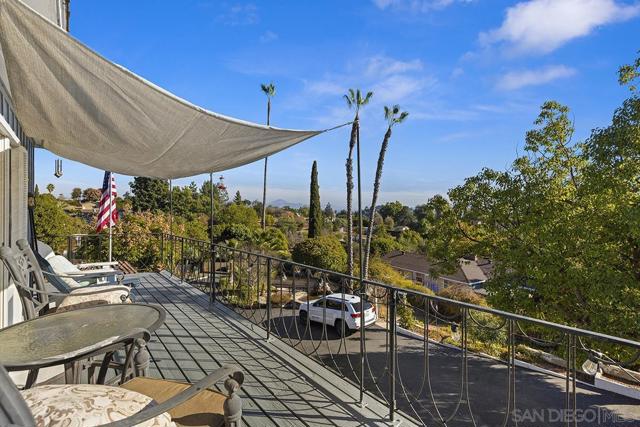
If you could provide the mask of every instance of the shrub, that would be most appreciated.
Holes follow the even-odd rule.
[[[380,236],[373,236],[371,243],[371,248],[372,254],[377,255],[383,255],[399,249],[401,247],[398,243],[393,237],[386,235]]]
[[[482,306],[487,306],[486,300],[480,295],[475,292],[469,285],[459,284],[446,287],[438,292],[437,295],[441,297],[467,303]],[[459,318],[461,312],[460,307],[452,303],[438,302],[437,306],[439,313],[447,317]]]
[[[295,245],[292,252],[292,257],[295,262],[301,263],[328,270],[339,272],[343,272],[346,270],[347,256],[345,249],[339,241],[333,236],[323,236],[305,240]]]
[[[400,327],[411,330],[411,329],[415,322],[415,317],[412,305],[408,303],[408,299],[406,295],[400,295],[397,302],[397,320]]]

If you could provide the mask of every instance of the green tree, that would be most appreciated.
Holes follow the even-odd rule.
[[[251,229],[253,229],[259,226],[259,219],[257,214],[254,209],[243,204],[239,204],[231,203],[220,210],[220,211],[214,218],[214,223],[221,225],[244,225]]]
[[[347,265],[347,255],[343,246],[335,237],[328,235],[305,240],[295,245],[292,251],[292,259],[296,262],[338,272],[344,272]]]
[[[71,198],[76,201],[79,201],[82,196],[82,192],[81,188],[76,188],[73,188],[71,192]]]
[[[361,108],[369,103],[373,95],[373,92],[369,92],[363,97],[360,89],[349,89],[348,94],[343,96],[349,108],[355,110],[355,114],[351,129],[349,144],[348,156],[346,162],[346,181],[347,193],[346,202],[347,224],[347,241],[348,267],[347,274],[353,275],[354,266],[353,257],[353,227],[352,204],[352,194],[354,186],[353,179],[353,151],[359,138],[359,112]]]
[[[479,254],[491,258],[495,265],[493,276],[487,285],[491,304],[501,308],[601,332],[637,339],[640,335],[636,326],[640,321],[640,229],[638,177],[640,172],[640,100],[633,87],[631,95],[616,111],[609,126],[594,130],[586,142],[572,142],[573,127],[568,108],[552,101],[544,104],[532,130],[526,134],[524,155],[516,159],[510,169],[501,171],[486,169],[448,192],[450,203],[445,200],[432,200],[432,212],[425,221],[427,251],[438,260],[439,269],[454,268],[460,255]],[[621,68],[620,82],[633,86],[640,63]]]
[[[264,164],[263,189],[262,208],[261,223],[262,229],[266,229],[266,207],[267,177],[268,161],[268,157],[265,157]],[[267,126],[270,126],[271,100],[276,94],[276,86],[272,83],[267,84],[261,84],[261,89],[267,97]]]
[[[372,255],[384,255],[401,248],[400,244],[392,237],[388,235],[382,235],[378,236],[372,236],[372,241],[369,247]]]
[[[311,238],[319,237],[321,233],[323,221],[320,199],[318,179],[317,162],[314,160],[312,167],[310,183],[310,194],[309,217],[309,222],[308,237]]]
[[[240,191],[237,191],[234,197],[233,203],[238,204],[242,204],[243,202],[242,197],[240,193]]]
[[[62,205],[52,194],[41,194],[35,197],[34,220],[37,238],[50,245],[57,253],[61,253],[67,247],[67,236],[74,233],[90,232],[88,225],[81,220],[70,216],[66,214]]]
[[[49,194],[52,194],[55,189],[55,188],[54,184],[50,183],[46,185],[46,187]]]
[[[96,202],[100,200],[101,196],[101,190],[96,188],[86,188],[83,192],[82,198],[86,201],[91,202]]]
[[[331,220],[335,219],[335,212],[330,203],[327,203],[324,209],[323,213],[325,218]]]
[[[368,266],[371,253],[371,242],[374,226],[374,219],[376,208],[376,204],[378,199],[384,162],[390,139],[392,135],[392,130],[395,125],[403,122],[408,116],[408,112],[401,112],[399,104],[392,107],[384,106],[384,114],[388,126],[382,142],[378,158],[374,183],[371,206],[369,210],[369,224],[367,234],[364,256],[364,277],[368,279]]]
[[[143,177],[134,177],[134,181],[129,183],[132,193],[132,204],[134,211],[138,212],[145,211],[163,211],[169,208],[169,186],[167,181],[162,179]]]
[[[402,203],[398,201],[388,202],[383,205],[378,209],[380,214],[385,218],[392,218],[395,222],[400,213],[404,207]]]

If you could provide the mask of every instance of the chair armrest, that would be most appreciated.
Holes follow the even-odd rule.
[[[240,397],[236,394],[244,380],[244,376],[237,366],[231,365],[224,365],[179,394],[162,403],[155,406],[149,407],[127,418],[111,423],[100,426],[103,427],[131,427],[156,417],[185,402],[202,391],[212,386],[219,381],[226,378],[225,383],[225,387],[228,393],[227,401],[225,401],[225,419],[229,416],[239,420],[241,416],[241,402]],[[228,409],[231,413],[227,415]]]
[[[93,271],[68,272],[64,273],[54,273],[42,270],[43,274],[50,276],[55,276],[63,278],[73,278],[71,279],[84,278],[88,279],[95,278],[102,278],[106,276],[119,275],[123,275],[122,273],[113,271],[91,270]]]
[[[115,276],[117,283],[121,284],[124,278],[124,274],[121,272],[107,271],[93,272],[87,273],[83,272],[62,274],[54,273],[42,270],[42,273],[46,276],[56,277],[61,278],[67,278],[77,280],[85,280],[98,279],[113,276]]]
[[[129,299],[131,289],[127,286],[121,285],[113,285],[106,289],[102,289],[91,291],[86,291],[75,295],[91,295],[107,293],[115,291],[123,291],[127,293],[121,298],[124,302],[128,297]],[[19,283],[14,282],[15,285],[20,287],[30,292],[45,295],[56,297],[67,297],[71,295],[71,293],[57,292],[53,292],[36,289],[37,288],[26,287]],[[88,286],[77,288],[75,289],[92,289]]]
[[[77,267],[81,269],[83,268],[104,267],[114,267],[118,266],[118,262],[98,262],[94,263],[86,263],[76,264]]]

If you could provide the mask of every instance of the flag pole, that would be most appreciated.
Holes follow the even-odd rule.
[[[112,172],[109,172],[109,183],[108,181],[109,189],[109,246],[108,261],[112,263],[112,230],[113,220],[112,216],[113,212],[112,190],[113,186],[113,181]]]

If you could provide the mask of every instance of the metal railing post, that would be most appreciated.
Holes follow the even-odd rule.
[[[173,276],[174,272],[174,262],[175,242],[175,237],[172,233],[167,236],[170,240],[171,241],[171,245],[169,257],[169,269],[172,276]]]
[[[210,263],[210,303],[213,304],[216,302],[216,288],[215,290],[216,282],[216,249],[215,245],[211,244],[211,249],[210,254],[211,258]]]
[[[72,236],[68,236],[67,241],[67,257],[69,260],[69,261],[73,262],[72,251]]]
[[[164,233],[160,233],[160,261],[163,266],[164,264]]]
[[[271,276],[272,268],[271,259],[267,257],[267,294],[266,298],[267,320],[267,340],[271,339],[270,338],[271,332],[271,315],[272,317],[271,308]]]
[[[181,251],[180,255],[181,273],[181,280],[184,281],[185,273],[185,269],[184,250],[184,245],[185,239],[183,238],[181,238]]]
[[[391,421],[393,422],[395,417],[396,401],[395,397],[396,393],[396,373],[397,343],[396,339],[397,312],[397,290],[392,289],[390,293],[389,310],[389,352],[390,350],[389,359],[389,416]]]

